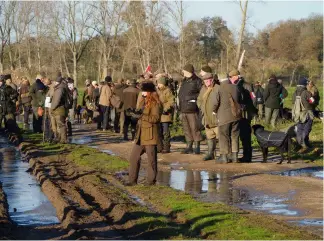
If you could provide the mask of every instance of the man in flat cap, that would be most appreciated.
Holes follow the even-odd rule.
[[[239,162],[252,162],[252,147],[251,132],[252,134],[251,122],[254,117],[257,113],[257,110],[254,105],[254,100],[255,96],[252,85],[246,82],[238,70],[234,69],[229,73],[229,77],[232,84],[236,85],[241,96],[242,117],[239,121],[240,139],[242,143],[243,151],[243,157],[239,159]]]

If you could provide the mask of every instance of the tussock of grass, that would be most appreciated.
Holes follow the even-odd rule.
[[[67,155],[67,159],[71,160],[77,164],[78,165],[86,167],[104,171],[113,172],[120,170],[122,170],[128,167],[128,162],[116,156],[108,155],[92,148],[87,147],[83,146],[74,146],[70,153]]]

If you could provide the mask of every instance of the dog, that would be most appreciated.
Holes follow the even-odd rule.
[[[282,118],[287,121],[292,121],[292,110],[288,108],[283,108],[282,113]]]
[[[292,138],[297,136],[296,135],[296,125],[290,126],[286,132],[278,132],[280,131],[274,132],[266,131],[262,125],[253,125],[252,127],[254,135],[256,136],[258,143],[260,146],[262,151],[263,157],[263,163],[267,163],[268,152],[268,148],[271,147],[275,147],[279,149],[281,155],[281,159],[279,163],[276,164],[281,164],[284,160],[284,154],[286,151],[287,155],[287,163],[291,164],[290,154],[291,150]]]
[[[75,119],[77,119],[77,123],[80,124],[81,124],[81,112],[82,108],[81,105],[77,105],[76,109],[75,110],[75,114],[77,118]]]

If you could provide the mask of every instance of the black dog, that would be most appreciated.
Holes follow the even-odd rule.
[[[69,121],[67,121],[67,134],[68,136],[72,136],[72,123]]]
[[[281,157],[281,161],[277,164],[281,164],[284,160],[284,153],[287,152],[287,158],[288,162],[286,163],[291,163],[290,157],[291,145],[291,139],[296,136],[295,131],[295,125],[290,127],[287,131],[288,132],[274,132],[266,131],[262,125],[255,125],[253,126],[252,127],[253,131],[262,150],[263,158],[263,163],[267,162],[268,152],[268,148],[271,147],[277,147],[280,151]]]
[[[81,124],[81,111],[82,107],[79,105],[78,104],[75,110],[75,114],[77,117],[77,123],[80,124]]]

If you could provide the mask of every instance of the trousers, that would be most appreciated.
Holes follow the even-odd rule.
[[[201,131],[200,133],[199,126],[199,122],[198,113],[181,113],[181,117],[182,121],[183,129],[186,141],[189,142],[193,141],[198,142],[202,140]]]
[[[240,133],[239,126],[239,121],[233,121],[235,122],[228,123],[219,127],[219,143],[220,153],[226,155],[232,153],[230,152],[237,153],[239,150],[239,131]]]
[[[157,172],[157,146],[155,145],[151,145],[143,146],[135,144],[134,144],[130,157],[129,178],[129,182],[132,183],[137,183],[139,171],[140,169],[141,156],[144,152],[148,155],[147,156],[148,161],[146,171],[147,171],[147,175],[146,179],[148,184],[150,185],[155,184],[156,180]]]

